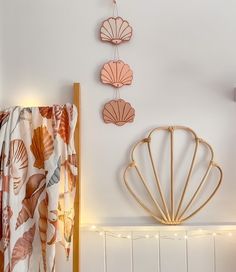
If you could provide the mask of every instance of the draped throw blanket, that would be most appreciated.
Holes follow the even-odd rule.
[[[0,238],[0,272],[37,272],[41,271],[50,272],[55,271],[55,243],[60,241],[65,248],[67,257],[69,254],[74,218],[73,210],[75,191],[75,182],[77,173],[74,140],[74,133],[77,117],[77,110],[73,105],[67,104],[63,106],[25,108],[15,107],[0,112]]]

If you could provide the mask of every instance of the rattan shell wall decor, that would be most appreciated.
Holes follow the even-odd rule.
[[[132,149],[131,154],[131,161],[127,166],[124,172],[124,184],[128,191],[137,203],[152,217],[159,223],[169,225],[178,225],[188,220],[198,213],[206,206],[216,193],[222,183],[223,173],[221,168],[214,160],[214,152],[211,146],[204,140],[198,137],[196,133],[190,128],[182,126],[169,126],[165,127],[159,127],[152,130],[147,137],[136,143]],[[177,138],[178,133],[183,133],[187,135],[190,141],[187,145],[193,144],[190,150],[189,159],[185,164],[187,169],[181,184],[176,181],[176,175],[183,159],[184,153],[179,157],[176,155],[178,147],[179,135]],[[168,149],[169,158],[161,161],[157,160],[154,154],[160,144],[157,138],[162,132],[165,138]],[[147,173],[144,171],[145,167],[141,165],[138,155],[146,153],[145,160],[142,156],[142,164],[149,164],[150,173],[147,180]],[[159,169],[161,164],[166,166],[168,177],[164,182],[160,179],[164,177]],[[202,171],[200,176],[195,177],[197,170],[202,165]],[[204,150],[204,156],[200,155],[200,150]],[[179,158],[176,162],[175,156]]]
[[[133,33],[133,30],[128,21],[125,20],[118,15],[118,11],[117,2],[113,0],[113,16],[103,21],[100,28],[100,41],[110,43],[114,48],[114,58],[108,62],[103,65],[100,72],[100,79],[102,83],[111,87],[114,89],[114,98],[110,101],[105,104],[102,111],[103,121],[107,124],[111,123],[118,126],[122,126],[128,123],[133,123],[135,116],[135,111],[131,104],[120,98],[120,88],[127,86],[132,84],[133,78],[133,72],[129,65],[119,58],[119,47],[122,43],[130,41]]]

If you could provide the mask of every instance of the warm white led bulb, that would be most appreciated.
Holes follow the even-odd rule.
[[[95,230],[96,228],[96,226],[94,224],[92,227],[91,225],[91,230]]]
[[[120,238],[121,238],[121,234],[118,234],[117,237]]]
[[[126,236],[128,237],[126,238],[131,239],[131,236],[129,235]]]
[[[155,234],[155,238],[158,239],[159,237],[158,233],[156,236]]]
[[[188,236],[186,235],[183,237],[186,239],[188,239]]]
[[[177,237],[178,235],[178,233],[174,233],[174,236]]]
[[[230,236],[231,238],[232,235],[231,231],[230,233],[229,231],[228,236]]]
[[[104,235],[104,232],[99,232],[99,235],[102,236]]]
[[[145,235],[146,240],[147,239],[151,237],[147,234],[148,235]]]
[[[212,235],[215,236],[216,236],[216,235],[215,231]]]

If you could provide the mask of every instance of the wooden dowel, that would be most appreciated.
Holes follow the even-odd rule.
[[[80,270],[80,261],[79,256],[80,256],[79,252],[80,230],[79,228],[80,224],[80,179],[81,169],[80,148],[80,84],[78,83],[74,83],[73,88],[74,91],[73,96],[73,102],[76,107],[77,107],[78,113],[78,117],[76,126],[75,131],[75,136],[74,140],[75,142],[75,147],[77,156],[78,174],[76,178],[76,192],[74,206],[74,213],[75,211],[74,222],[73,243],[73,272],[79,272]]]

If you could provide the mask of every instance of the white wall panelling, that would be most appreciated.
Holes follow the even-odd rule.
[[[144,238],[135,240],[140,235],[144,236],[145,233],[139,232],[131,232],[134,238],[133,242],[129,239],[117,238],[118,232],[113,236],[105,233],[102,236],[97,233],[89,231],[82,231],[82,244],[83,249],[82,256],[82,271],[91,272],[95,269],[99,272],[117,272],[121,271],[130,272],[173,272],[177,271],[184,272],[197,272],[201,271],[208,272],[235,272],[235,268],[236,232],[232,232],[232,236],[227,235],[227,233],[214,236],[212,234],[188,235],[187,239],[184,238],[185,232],[175,232],[179,235],[174,237],[174,233],[159,231],[159,238]],[[104,246],[104,239],[108,240],[105,248]],[[131,233],[129,232],[121,232],[126,235]],[[155,235],[157,232],[153,232]]]

